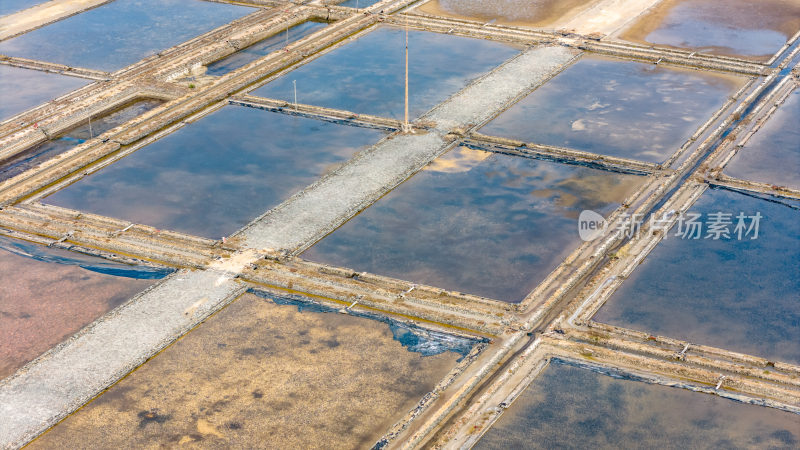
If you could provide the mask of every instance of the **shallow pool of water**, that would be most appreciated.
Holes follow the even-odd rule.
[[[252,94],[294,102],[294,82],[296,82],[298,102],[399,119],[404,116],[404,59],[405,33],[403,29],[383,26],[255,90]],[[519,52],[518,48],[500,43],[427,32],[411,31],[409,35],[409,105],[411,118],[417,117],[462,88],[471,80],[482,75]]]
[[[288,44],[302,39],[328,25],[321,22],[307,21],[289,28],[288,33],[285,31],[257,42],[235,53],[208,65],[207,70],[208,75],[220,76],[237,69],[276,50],[283,48]]]
[[[88,80],[68,76],[64,76],[40,71],[0,65],[0,116],[0,121],[8,119],[31,108],[68,93],[78,88],[89,84]]]
[[[545,369],[487,432],[474,448],[479,449],[536,448],[795,448],[800,444],[800,415],[737,402],[716,396],[632,380],[613,370],[610,376],[553,360]]]
[[[53,139],[40,144],[26,151],[0,163],[0,181],[13,177],[27,170],[84,142],[92,137],[97,136],[146,112],[162,104],[160,100],[145,99],[136,101],[108,114],[88,120],[83,124]]]
[[[706,239],[709,229],[706,222],[700,239],[682,239],[671,232],[630,276],[599,311],[593,320],[639,330],[652,334],[673,337],[691,342],[794,363],[800,363],[800,284],[797,269],[800,265],[800,203],[785,201],[780,203],[722,189],[706,191],[691,211],[702,214],[704,223],[712,212],[733,213],[730,239]],[[753,241],[752,234],[739,240],[733,232],[738,222],[735,217],[741,212],[748,216],[761,213],[758,238]]]
[[[97,441],[109,446],[146,448],[192,444],[208,447],[262,448],[267,443],[273,448],[369,448],[428,393],[456,363],[458,353],[446,352],[427,356],[407,349],[398,341],[387,323],[349,315],[320,312],[279,296],[247,294],[213,316],[115,385],[108,391],[60,423],[32,444],[32,448],[83,447]]]
[[[217,239],[230,234],[347,160],[357,151],[378,141],[385,133],[375,130],[347,126],[238,106],[227,106],[139,150],[92,175],[46,198],[45,202],[163,228]]]
[[[622,38],[635,41],[695,50],[708,53],[732,56],[744,56],[762,60],[769,59],[800,27],[800,2],[793,0],[669,0],[659,3],[630,28],[622,33]]]
[[[16,240],[0,237],[0,281],[3,286],[0,292],[0,379],[5,378],[30,361],[112,309],[148,287],[156,279],[167,275],[169,271],[124,265],[67,251],[49,248]]]
[[[83,67],[112,72],[211,30],[254,11],[250,8],[215,2],[193,0],[188,2],[184,0],[116,0],[0,43],[0,53],[8,55],[48,61],[75,67]]]
[[[679,149],[684,142],[745,82],[744,78],[671,68],[642,63],[596,57],[584,57],[506,111],[481,129],[481,133],[543,144],[561,146],[590,152],[653,162],[662,162]]]
[[[728,175],[744,179],[800,189],[800,90],[795,90],[784,103],[764,125],[748,142],[729,163],[723,171]]]
[[[640,177],[606,172],[585,167],[565,165],[462,148],[458,148],[441,157],[367,209],[302,254],[311,260],[484,296],[510,302],[519,302],[578,245],[577,217],[583,209],[591,209],[603,214],[613,211],[642,181]]]

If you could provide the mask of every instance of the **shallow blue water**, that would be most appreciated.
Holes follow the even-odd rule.
[[[294,102],[294,81],[296,81],[298,102],[347,110],[358,113],[402,119],[404,112],[404,60],[405,32],[401,29],[383,26],[287,74],[252,92],[256,95]],[[517,48],[506,44],[427,32],[411,31],[409,35],[409,105],[411,118],[417,117],[462,88],[471,80],[487,72],[519,52]]]
[[[164,102],[157,100],[140,100],[104,116],[96,117],[91,120],[91,128],[88,120],[83,124],[53,139],[38,145],[9,159],[0,162],[0,181],[13,177],[27,170],[84,142],[91,137],[97,136],[154,108]]]
[[[254,11],[255,9],[214,2],[177,0],[116,0],[112,2],[54,23],[0,43],[0,53],[9,55],[107,71],[115,71],[160,51],[181,43]]]
[[[782,186],[786,186],[800,189],[800,90],[795,90],[786,101],[737,154],[723,171],[730,176]]]
[[[85,85],[89,84],[88,80],[38,71],[13,67],[5,65],[0,65],[0,114],[0,121],[5,120],[15,115],[53,99],[59,97]]]
[[[218,61],[212,63],[207,66],[207,74],[211,75],[220,76],[239,68],[278,49],[285,47],[287,42],[287,34],[285,31],[267,38],[266,38],[231,55]],[[307,21],[288,29],[288,42],[291,43],[299,40],[313,33],[326,26],[327,24],[319,22]]]
[[[611,213],[643,179],[632,175],[622,175],[579,166],[573,166],[460,148],[448,153],[303,253],[303,257],[312,260],[488,297],[510,302],[519,302],[578,245],[577,217],[582,210],[591,209],[603,214]]]
[[[675,237],[673,230],[630,276],[599,311],[594,320],[697,343],[794,363],[800,363],[800,241],[800,212],[797,202],[778,203],[722,189],[707,191],[691,210],[706,217],[713,212],[761,214],[758,239],[752,240],[748,237],[740,241],[735,234],[729,239],[714,240],[710,239],[686,240]]]
[[[0,250],[39,261],[64,265],[77,266],[89,271],[121,277],[137,279],[160,279],[172,273],[174,269],[145,266],[138,266],[120,263],[100,258],[58,249],[52,249],[39,245],[0,236]]]
[[[2,0],[0,3],[0,16],[2,16],[18,12],[20,11],[45,2],[47,0]]]
[[[717,75],[634,62],[593,57],[584,57],[480,129],[481,133],[543,144],[562,146],[590,152],[654,162],[662,162],[675,152],[724,102],[745,81]]]
[[[346,126],[237,106],[227,106],[139,150],[106,168],[46,198],[45,202],[136,222],[217,239],[232,233],[348,159],[357,151],[377,141],[386,134],[375,130]]]
[[[542,448],[795,448],[800,442],[800,415],[739,403],[716,396],[636,381],[611,373],[613,377],[554,360],[511,405],[473,448],[480,449]]]

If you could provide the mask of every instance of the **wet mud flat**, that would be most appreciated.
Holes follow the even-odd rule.
[[[380,140],[386,133],[376,130],[341,125],[240,106],[226,106],[125,157],[109,166],[47,197],[44,202],[158,227],[217,239],[232,233],[346,161],[358,151]]]
[[[166,276],[169,272],[125,265],[68,251],[49,248],[0,236],[0,280],[4,286],[0,293],[0,379],[7,377],[24,365],[104,314],[153,284],[155,279]]]
[[[800,443],[800,415],[742,403],[712,395],[648,383],[614,370],[591,370],[568,361],[552,360],[549,365],[510,406],[474,447],[478,449],[534,448],[794,448]]]
[[[640,19],[620,34],[619,38],[635,42],[695,50],[700,52],[727,56],[734,56],[761,61],[767,60],[792,36],[800,29],[800,3],[795,0],[663,0]]]
[[[519,303],[540,282],[578,245],[577,218],[582,210],[590,209],[606,216],[619,206],[644,181],[641,177],[494,153],[460,147],[435,160],[420,172],[303,253],[302,257],[315,261],[506,301]]]
[[[185,444],[204,447],[343,448],[366,448],[374,444],[450,371],[468,349],[389,320],[383,321],[340,313],[302,298],[258,292],[246,294],[215,315],[32,443],[32,448],[83,447],[92,443],[112,447],[172,447]]]
[[[90,81],[83,79],[4,65],[0,65],[0,116],[0,121],[4,121],[27,110],[89,84]]]
[[[480,129],[480,133],[496,136],[651,162],[662,162],[677,151],[683,144],[746,80],[742,77],[701,72],[600,57],[584,57],[524,98]]]
[[[675,227],[612,296],[594,317],[595,321],[634,329],[655,335],[668,336],[692,342],[796,364],[800,362],[800,283],[796,268],[800,266],[800,204],[795,201],[755,196],[719,188],[707,191],[689,211],[700,215],[699,221],[706,222],[698,239],[675,237]],[[708,239],[710,213],[731,214],[730,238]],[[740,239],[734,232],[740,212],[749,217],[760,213],[757,239],[752,239],[755,229]],[[753,220],[745,220],[748,230]]]
[[[162,104],[163,101],[151,99],[142,99],[130,103],[99,117],[87,118],[86,122],[46,142],[39,144],[0,163],[0,181],[13,177],[86,141],[118,126]]]
[[[795,89],[769,120],[750,139],[728,164],[724,170],[727,175],[747,180],[800,189],[800,89]]]
[[[404,64],[405,30],[396,27],[380,26],[374,30],[300,67],[253,91],[254,95],[294,102],[294,89],[296,84],[298,102],[397,119],[404,118]],[[519,53],[520,47],[483,40],[419,31],[409,31],[409,114],[412,119],[424,113],[477,78]]]
[[[188,2],[180,0],[116,0],[16,37],[0,42],[0,54],[63,64],[73,67],[82,67],[112,72],[227,23],[254,11],[250,8],[220,3],[195,0]]]
[[[570,17],[594,4],[598,0],[534,0],[530,1],[520,0],[431,0],[415,9],[418,11],[432,15],[496,23],[506,25],[522,26],[538,28],[545,27],[563,19]]]

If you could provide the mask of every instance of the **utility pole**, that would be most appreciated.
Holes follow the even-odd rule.
[[[409,79],[408,38],[408,19],[406,16],[405,37],[405,85],[404,110],[404,115],[403,132],[407,133],[411,131],[409,123]]]
[[[289,45],[289,26],[287,22],[286,37],[286,47],[290,46]]]
[[[294,100],[295,110],[297,111],[298,108],[297,103],[297,95],[296,80],[293,80],[294,94]]]
[[[91,115],[89,115],[88,120],[89,129],[90,139],[93,138],[92,126],[91,121]]]

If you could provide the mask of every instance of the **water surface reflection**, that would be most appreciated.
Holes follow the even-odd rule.
[[[52,204],[216,239],[230,234],[347,160],[357,151],[378,141],[385,133],[375,130],[347,126],[238,106],[227,106],[214,113],[132,153],[119,161],[47,197],[45,201]]]
[[[227,23],[254,11],[254,9],[216,2],[175,0],[117,0],[64,19],[14,38],[0,42],[0,53],[11,56],[16,56],[53,62],[75,67],[83,67],[112,72]]]
[[[579,166],[571,166],[462,148],[458,148],[439,158],[413,177],[305,252],[302,257],[317,261],[484,296],[510,302],[519,302],[578,245],[577,218],[582,210],[591,209],[603,214],[613,211],[642,181],[641,177],[611,173]]]
[[[733,158],[723,171],[728,175],[744,179],[800,189],[800,90],[796,89],[787,99],[784,103],[764,125]]]
[[[779,448],[796,448],[800,443],[800,415],[737,402],[716,396],[631,380],[616,372],[609,376],[553,360],[549,366],[505,412],[474,448],[480,449],[535,448]]]
[[[405,32],[401,29],[383,26],[285,75],[254,91],[254,95],[294,101],[294,81],[297,86],[298,102],[347,110],[359,113],[402,119],[404,95],[404,56]],[[462,88],[471,80],[478,77],[518,53],[519,49],[506,44],[429,32],[409,31],[409,105],[412,118],[420,115]]]
[[[653,162],[661,162],[678,150],[697,128],[721,106],[729,95],[736,91],[744,82],[744,78],[671,68],[642,63],[593,57],[584,57],[509,109],[481,129],[482,133],[544,144],[563,146],[585,151]]]
[[[673,230],[629,277],[600,310],[593,320],[735,351],[800,364],[800,277],[797,272],[800,265],[800,204],[793,202],[779,203],[721,189],[706,191],[691,211],[707,217],[710,212],[733,213],[731,231],[736,224],[735,216],[742,212],[746,215],[761,214],[758,239],[752,241],[749,236],[740,241],[733,233],[730,239],[709,239],[687,240],[676,238]]]

